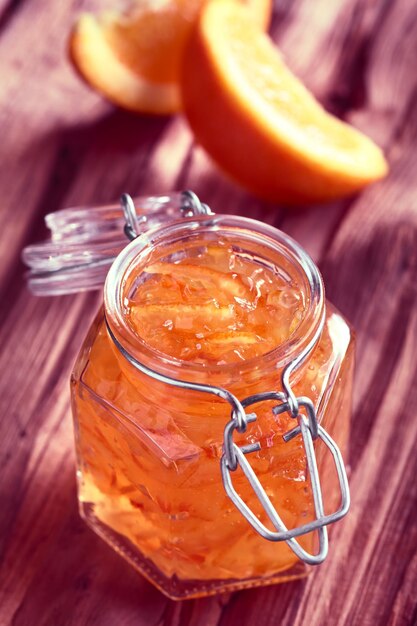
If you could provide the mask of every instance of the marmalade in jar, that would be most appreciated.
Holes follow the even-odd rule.
[[[72,383],[81,512],[86,521],[162,591],[173,598],[191,597],[296,578],[307,572],[286,543],[270,543],[253,530],[225,493],[220,472],[224,427],[230,419],[230,405],[212,395],[171,386],[134,368],[110,337],[105,320],[124,349],[147,367],[176,379],[221,386],[241,400],[255,394],[279,389],[282,369],[308,343],[325,315],[325,320],[318,344],[291,380],[295,395],[309,397],[316,407],[319,421],[344,451],[347,445],[353,361],[353,341],[349,326],[324,297],[321,279],[313,263],[293,241],[274,229],[242,218],[219,217],[172,224],[143,241],[133,241],[113,265],[106,283],[104,310],[95,321],[75,366]],[[289,414],[273,415],[273,401],[263,401],[253,407],[258,419],[242,434],[234,434],[237,445],[260,442],[260,450],[250,454],[250,463],[288,529],[314,519],[312,494],[301,436],[285,442],[282,435],[295,426]],[[317,441],[316,451],[327,513],[337,505],[333,464]],[[269,520],[240,468],[232,474],[236,491],[267,526]],[[300,545],[311,551],[315,543],[314,532],[299,538]]]

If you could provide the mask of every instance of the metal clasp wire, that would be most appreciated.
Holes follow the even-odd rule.
[[[136,210],[132,197],[129,194],[125,193],[121,196],[120,201],[124,216],[125,222],[124,232],[129,241],[137,238],[141,233],[139,227],[140,223],[145,223],[147,219],[145,215],[138,216]],[[208,215],[213,214],[207,204],[202,203],[196,194],[190,190],[186,190],[181,193],[181,212],[184,217],[189,217],[197,215]]]
[[[261,449],[259,442],[240,447],[233,442],[233,433],[235,429],[242,432],[234,418],[225,426],[224,437],[224,451],[221,461],[221,469],[224,486],[227,494],[238,509],[256,531],[263,537],[271,541],[285,541],[296,555],[307,564],[318,564],[324,561],[328,552],[328,544],[327,525],[335,522],[345,516],[350,506],[350,495],[346,471],[339,448],[327,432],[318,423],[314,405],[308,397],[296,397],[291,388],[290,376],[305,360],[315,347],[321,334],[325,317],[308,345],[283,371],[281,382],[284,392],[266,392],[249,397],[241,402],[244,408],[263,401],[274,400],[278,403],[272,410],[276,416],[288,411],[292,418],[297,419],[298,425],[283,435],[285,443],[301,434],[306,457],[308,473],[310,478],[314,506],[315,520],[311,522],[292,529],[287,529],[264,489],[247,459],[246,455]],[[316,439],[321,439],[333,456],[339,484],[341,504],[337,511],[329,515],[325,515],[314,444]],[[231,474],[240,466],[260,503],[274,527],[275,531],[269,530],[239,496],[232,483]],[[296,537],[307,534],[313,531],[318,531],[319,546],[317,554],[310,554],[296,541]],[[246,415],[246,423],[252,423],[257,419],[255,414]],[[306,414],[301,413],[302,408]]]
[[[272,503],[247,459],[246,455],[260,449],[260,443],[254,443],[249,446],[238,447],[232,440],[232,434],[236,424],[232,421],[226,426],[225,433],[228,443],[221,460],[221,469],[224,486],[227,494],[241,513],[258,533],[267,540],[275,542],[285,541],[296,555],[307,564],[315,565],[324,561],[328,552],[328,544],[327,525],[337,521],[347,514],[350,504],[350,497],[346,472],[340,450],[325,429],[316,423],[317,437],[323,441],[331,453],[335,463],[339,483],[341,498],[341,505],[337,511],[329,515],[325,515],[320,481],[314,447],[314,440],[311,427],[312,416],[307,417],[300,413],[297,418],[299,426],[282,437],[287,441],[301,432],[313,497],[315,520],[290,530],[286,527],[279,514]],[[258,518],[242,499],[233,486],[231,474],[239,465],[268,517],[276,530],[270,531]],[[318,531],[319,546],[317,554],[310,554],[296,541],[296,537],[307,534],[314,531]],[[279,405],[279,414],[285,405],[284,394],[271,392],[254,396],[243,401],[241,405],[246,406],[255,402],[274,399],[280,400],[283,404]],[[226,451],[231,448],[236,466],[229,467]],[[247,422],[252,422],[256,420],[256,416],[251,415]],[[300,405],[304,405],[304,399],[299,398]]]
[[[224,388],[185,381],[169,377],[146,366],[130,354],[117,339],[105,317],[106,326],[110,337],[118,349],[134,368],[156,380],[175,387],[212,394],[228,402],[232,406],[231,419],[225,426],[224,433],[223,453],[220,464],[223,483],[227,494],[240,512],[260,535],[270,541],[276,542],[285,541],[298,558],[308,564],[315,565],[324,561],[328,552],[328,542],[327,525],[337,521],[347,514],[350,506],[350,498],[349,487],[345,468],[339,448],[323,427],[318,424],[316,412],[312,401],[306,397],[296,397],[291,388],[290,377],[302,364],[318,343],[324,324],[324,315],[315,334],[309,343],[299,355],[285,367],[281,378],[282,392],[273,391],[257,394],[240,401],[230,392]],[[261,444],[257,442],[239,447],[233,442],[233,432],[245,433],[247,425],[256,421],[257,417],[255,413],[246,413],[244,409],[256,403],[273,399],[278,403],[272,410],[276,416],[287,411],[299,424],[283,435],[285,443],[301,434],[312,489],[315,517],[313,521],[292,529],[287,529],[279,514],[272,503],[247,459],[246,455],[261,450]],[[332,455],[335,465],[340,488],[341,503],[338,511],[325,515],[314,444],[316,439],[321,439]],[[275,530],[268,529],[242,499],[233,486],[231,474],[240,466]],[[126,220],[125,234],[132,239],[138,236],[136,212],[132,199],[126,193],[121,200]],[[183,193],[185,215],[202,214],[211,214],[210,209],[202,203],[193,192],[187,191]],[[319,545],[317,554],[308,553],[295,538],[314,531],[318,532]]]

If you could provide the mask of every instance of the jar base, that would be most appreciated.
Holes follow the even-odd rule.
[[[90,528],[103,539],[119,554],[126,560],[142,575],[166,596],[173,600],[193,599],[203,597],[245,589],[292,581],[306,577],[311,569],[301,562],[295,564],[288,569],[266,577],[255,577],[243,579],[189,580],[183,580],[175,576],[167,577],[133,545],[131,541],[102,522],[94,513],[94,504],[86,502],[80,502],[80,515]]]

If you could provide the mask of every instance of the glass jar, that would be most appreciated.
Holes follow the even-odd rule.
[[[354,343],[351,329],[340,314],[325,298],[322,280],[312,260],[291,238],[265,224],[242,217],[204,214],[183,218],[150,230],[133,240],[116,258],[107,277],[104,290],[104,304],[88,334],[71,375],[71,390],[78,468],[78,491],[81,514],[89,526],[165,594],[174,599],[197,597],[215,593],[291,580],[306,575],[310,563],[321,562],[327,553],[326,525],[344,515],[349,505],[344,472],[333,438],[345,454],[348,443]],[[185,361],[163,353],[135,333],[129,323],[127,299],[148,278],[147,270],[157,262],[172,263],[195,258],[212,243],[220,241],[239,258],[271,270],[298,285],[305,305],[295,330],[279,345],[262,355],[238,362],[210,365]]]

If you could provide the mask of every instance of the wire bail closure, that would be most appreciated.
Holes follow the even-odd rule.
[[[175,387],[212,394],[229,403],[231,407],[231,418],[224,428],[223,451],[220,463],[222,479],[225,491],[236,507],[254,529],[264,538],[273,542],[285,542],[301,561],[314,566],[324,561],[328,553],[328,539],[327,526],[339,520],[346,515],[350,506],[350,494],[346,471],[341,453],[336,443],[318,422],[315,407],[310,398],[304,396],[296,397],[291,387],[290,378],[312,352],[319,340],[324,324],[324,317],[310,342],[297,357],[286,366],[281,377],[282,392],[273,391],[257,394],[240,401],[229,390],[213,385],[201,384],[169,377],[146,366],[130,354],[117,339],[105,317],[108,332],[116,347],[135,369],[156,380]],[[246,413],[245,409],[253,405],[267,400],[277,401],[272,410],[276,417],[287,412],[298,424],[283,435],[284,442],[288,442],[297,436],[301,436],[306,458],[313,497],[315,520],[292,529],[287,528],[260,482],[246,456],[261,449],[260,442],[239,446],[233,441],[234,430],[244,433],[249,425],[257,420],[257,413]],[[314,444],[319,439],[325,444],[334,461],[340,490],[340,506],[336,511],[325,515],[321,485]],[[231,475],[240,466],[275,530],[268,529],[238,494],[234,487]],[[124,231],[129,240],[139,236],[138,219],[132,198],[127,194],[123,194],[121,202],[126,222]],[[212,214],[208,206],[202,203],[192,191],[184,191],[181,195],[181,210],[186,217],[199,214]],[[318,551],[314,554],[307,552],[296,538],[314,531],[318,532]]]
[[[137,216],[136,209],[132,198],[128,193],[123,193],[120,200],[125,220],[124,233],[130,241],[141,235],[138,225],[146,222],[146,216]],[[197,195],[190,190],[186,190],[181,193],[181,202],[180,211],[184,217],[189,217],[197,215],[208,215],[212,213],[208,206],[200,201]]]
[[[120,200],[124,216],[125,221],[124,232],[126,236],[129,240],[133,240],[140,235],[138,228],[138,223],[139,219],[144,220],[137,217],[136,209],[132,198],[129,194],[123,193]]]

